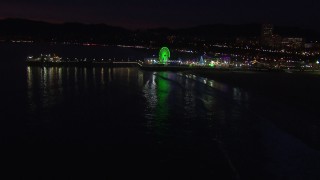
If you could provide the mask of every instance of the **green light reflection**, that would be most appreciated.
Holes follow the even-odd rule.
[[[156,119],[159,120],[167,119],[168,117],[169,112],[168,111],[168,96],[170,92],[170,85],[168,80],[165,79],[168,77],[168,73],[164,72],[160,72],[159,74],[158,72],[157,85],[158,85],[157,90],[157,94],[158,102],[156,108]]]

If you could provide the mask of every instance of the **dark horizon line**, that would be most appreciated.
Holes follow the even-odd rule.
[[[0,17],[0,21],[11,20],[15,20],[28,21],[38,23],[44,23],[56,25],[72,24],[89,25],[102,25],[117,28],[121,28],[123,29],[136,31],[141,30],[147,30],[160,29],[177,30],[201,27],[219,25],[232,26],[251,25],[273,24],[274,26],[278,26],[294,28],[308,29],[320,32],[317,28],[304,28],[300,26],[295,26],[281,25],[268,22],[261,23],[261,22],[242,23],[238,24],[224,23],[218,23],[204,24],[196,25],[181,27],[167,27],[163,26],[148,28],[131,28],[122,26],[112,25],[105,23],[89,23],[73,21],[64,21],[66,22],[58,21],[40,20],[38,19],[13,17]]]

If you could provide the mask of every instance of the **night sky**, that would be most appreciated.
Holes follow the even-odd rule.
[[[266,22],[278,25],[306,27],[320,30],[320,14],[318,11],[320,4],[319,0],[306,0],[302,1],[284,0],[222,0],[218,1],[214,0],[150,0],[76,0],[78,1],[64,0],[0,0],[0,18],[22,18],[47,21],[52,22],[70,22],[93,23],[102,23],[130,28],[143,28],[166,27],[176,28],[179,27],[187,27],[199,25],[220,23],[231,24],[256,23],[262,23]]]

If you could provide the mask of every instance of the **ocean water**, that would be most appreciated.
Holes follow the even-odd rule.
[[[313,179],[319,179],[320,158],[319,147],[319,131],[318,114],[311,108],[302,108],[300,112],[292,110],[290,105],[278,100],[276,95],[272,98],[219,81],[176,72],[159,72],[143,71],[138,68],[118,68],[98,67],[94,68],[76,67],[29,67],[24,62],[26,56],[38,52],[57,52],[66,56],[74,56],[81,51],[84,56],[100,56],[104,57],[128,54],[133,57],[142,57],[149,53],[139,50],[115,48],[92,48],[39,45],[23,45],[1,44],[1,55],[1,106],[0,141],[2,150],[1,162],[12,179],[77,179],[81,178],[92,179],[120,179],[129,178],[152,179]]]

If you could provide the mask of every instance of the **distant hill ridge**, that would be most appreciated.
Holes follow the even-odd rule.
[[[233,40],[238,37],[260,37],[261,25],[256,23],[249,24],[235,25],[218,24],[210,25],[205,25],[188,28],[177,28],[179,29],[162,28],[138,30],[130,30],[125,28],[106,25],[107,24],[93,24],[71,23],[63,23],[59,24],[37,21],[22,19],[4,19],[0,21],[0,38],[4,39],[21,38],[46,41],[58,40],[56,41],[78,40],[85,41],[104,42],[117,43],[115,42],[124,43],[139,38],[146,40],[158,39],[159,37],[176,36],[191,38],[199,38],[209,40]],[[309,40],[320,40],[320,33],[314,30],[295,27],[283,27],[275,26],[275,33],[285,37],[303,37]]]

